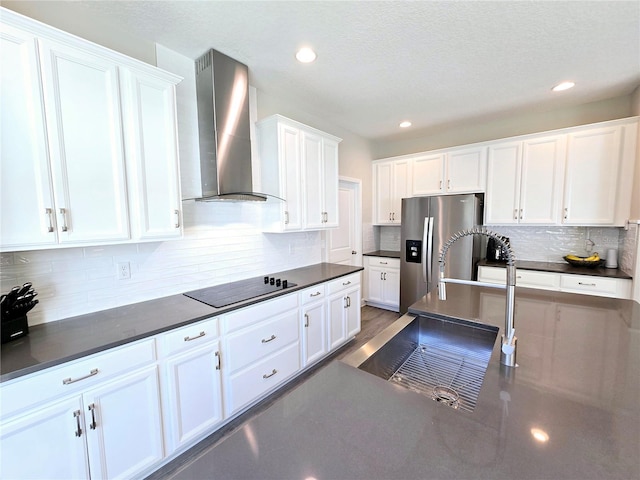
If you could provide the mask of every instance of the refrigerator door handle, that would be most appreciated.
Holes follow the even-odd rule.
[[[423,269],[423,279],[428,287],[432,280],[432,261],[433,237],[434,217],[425,217],[424,220],[423,236],[422,249],[422,256],[424,264]]]

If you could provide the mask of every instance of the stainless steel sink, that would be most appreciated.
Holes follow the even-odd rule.
[[[443,319],[430,316],[421,316],[405,315],[343,361],[362,370],[427,396],[450,407],[471,412],[474,408],[499,330],[497,327],[458,319]]]

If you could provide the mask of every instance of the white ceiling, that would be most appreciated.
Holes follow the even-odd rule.
[[[545,111],[630,94],[640,83],[640,1],[340,1],[257,2],[185,1],[79,1],[73,6],[108,22],[194,59],[212,47],[249,65],[252,84],[264,92],[294,100],[303,110],[341,126],[365,138],[379,140],[414,136],[456,121],[494,119],[524,111]],[[302,65],[293,58],[297,47],[311,45],[319,56],[314,64]],[[551,93],[551,87],[563,80],[575,80],[576,88],[562,93]],[[399,134],[398,123],[408,118],[414,126]]]

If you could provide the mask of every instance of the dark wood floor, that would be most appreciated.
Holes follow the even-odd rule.
[[[290,382],[275,393],[265,399],[220,429],[149,476],[146,480],[170,479],[179,477],[179,473],[182,468],[194,461],[208,450],[223,440],[256,416],[265,410],[278,399],[288,392],[294,389],[302,382],[319,372],[331,362],[342,358],[361,347],[385,328],[399,318],[399,313],[368,306],[364,306],[361,311],[361,331],[352,342],[343,347],[311,369]]]

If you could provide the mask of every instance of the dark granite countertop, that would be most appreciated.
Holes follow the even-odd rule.
[[[381,257],[396,258],[400,259],[400,251],[378,250],[370,252],[369,252],[362,254],[365,256],[374,256]]]
[[[498,339],[473,413],[453,409],[336,360],[283,397],[218,444],[204,452],[176,475],[176,479],[292,479],[296,478],[339,479],[558,479],[640,479],[640,386],[640,304],[631,301],[517,288],[516,327],[518,338],[518,368],[500,366]],[[453,284],[448,286],[448,302],[429,296],[412,306],[413,310],[478,320],[504,328],[504,295],[498,290]],[[547,441],[536,440],[535,434],[548,437]]]
[[[34,326],[29,328],[29,335],[20,339],[0,345],[0,383],[9,380],[89,355],[218,315],[352,273],[363,270],[363,268],[336,264],[322,263],[286,271],[270,273],[269,275],[286,278],[297,286],[222,308],[214,308],[180,294],[110,309]]]
[[[516,268],[522,268],[520,269],[560,273],[575,274],[625,279],[630,279],[633,277],[618,268],[611,268],[599,267],[595,268],[583,267],[575,267],[567,263],[527,261],[516,260]],[[506,263],[483,260],[478,263],[479,266],[506,267]]]

